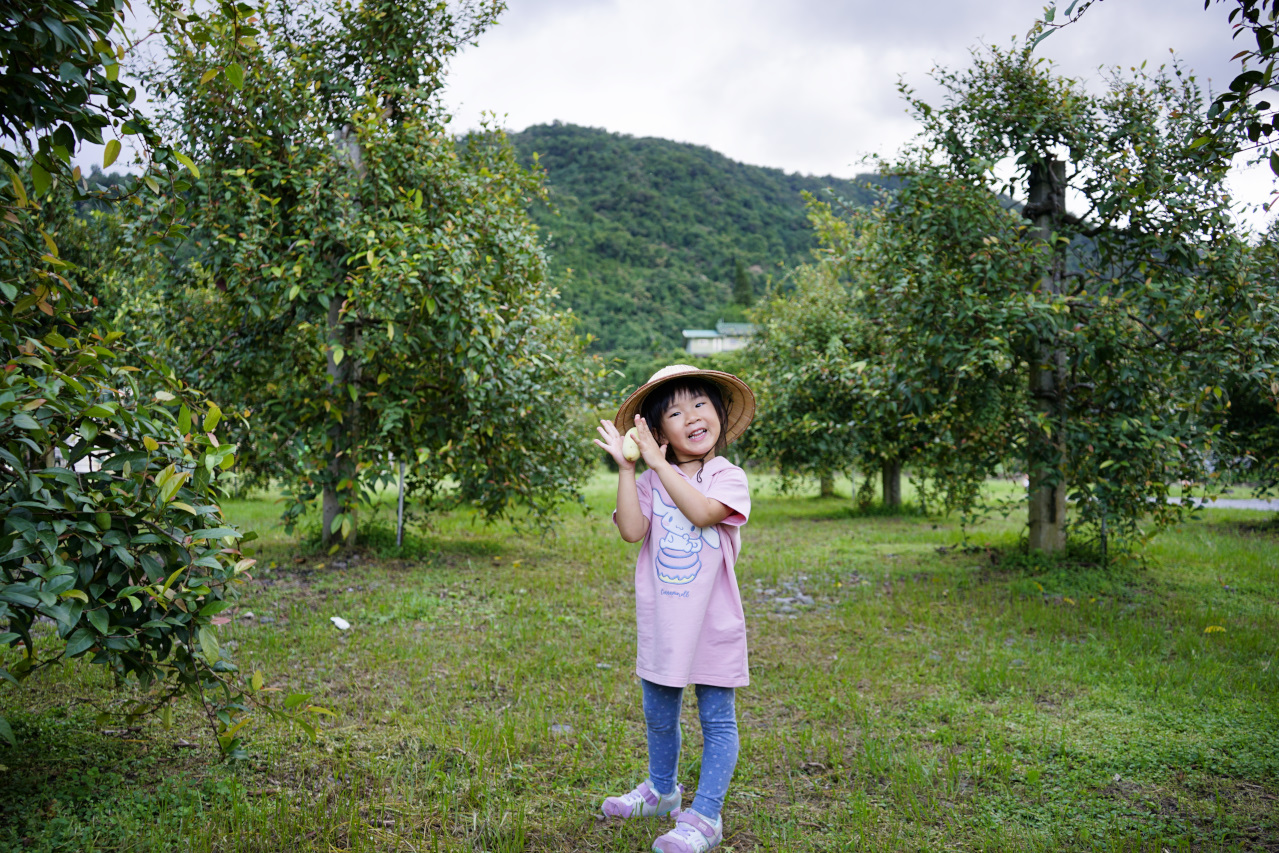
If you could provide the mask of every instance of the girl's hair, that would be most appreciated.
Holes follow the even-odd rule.
[[[724,398],[726,393],[717,383],[695,376],[691,376],[665,383],[649,393],[640,406],[640,413],[649,427],[662,435],[663,416],[679,395],[686,394],[692,397],[702,393],[709,399],[717,414],[720,427],[715,446],[699,459],[704,467],[706,457],[713,452],[718,456],[727,449],[726,429],[727,415],[727,403]],[[668,442],[667,461],[675,466],[678,462],[673,449]],[[696,478],[700,483],[702,473],[700,467]]]

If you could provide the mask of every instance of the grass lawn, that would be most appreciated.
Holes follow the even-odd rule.
[[[995,519],[963,538],[953,519],[851,514],[849,500],[778,495],[767,478],[756,478],[755,504],[738,569],[750,630],[752,685],[737,696],[743,751],[724,814],[726,851],[954,850],[1279,850],[1279,525],[1262,513],[1215,510],[1155,540],[1138,562],[1111,571],[1040,569],[1011,553],[1021,522]],[[62,667],[0,692],[20,745],[0,750],[0,850],[521,851],[644,851],[666,824],[614,824],[595,819],[603,796],[628,790],[647,773],[638,686],[634,673],[632,574],[636,548],[618,539],[608,521],[615,481],[600,474],[587,493],[588,511],[570,509],[553,537],[476,524],[461,512],[413,529],[407,547],[333,557],[303,552],[273,525],[278,508],[266,500],[228,504],[232,518],[265,534],[259,575],[220,634],[241,666],[335,711],[314,743],[300,732],[265,722],[252,730],[249,762],[220,764],[194,706],[180,705],[172,730],[150,721],[135,729],[94,726],[96,710],[121,703],[108,675],[89,665]],[[700,734],[690,695],[680,776],[691,793],[697,779]],[[335,614],[352,623],[343,633],[328,620]]]

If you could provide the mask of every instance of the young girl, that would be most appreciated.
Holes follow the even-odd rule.
[[[637,673],[640,677],[649,756],[649,778],[628,793],[604,800],[603,814],[624,819],[675,814],[676,826],[653,842],[656,853],[700,853],[718,845],[723,838],[721,808],[737,759],[739,742],[734,704],[735,688],[749,684],[744,613],[733,568],[740,550],[739,528],[747,522],[751,501],[744,472],[719,454],[746,429],[755,411],[754,395],[743,382],[731,374],[676,364],[662,369],[624,402],[613,422],[601,421],[596,444],[610,453],[620,468],[615,522],[624,541],[643,543],[636,566]],[[679,719],[683,689],[694,684],[704,741],[700,778],[691,809],[681,810],[683,788],[675,780],[681,740]],[[623,455],[624,433],[633,426],[647,470],[637,478],[634,464]]]

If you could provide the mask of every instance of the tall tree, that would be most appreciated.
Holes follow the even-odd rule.
[[[1226,376],[1262,376],[1274,363],[1276,284],[1231,222],[1220,174],[1204,171],[1188,145],[1204,128],[1201,96],[1191,77],[1182,70],[1114,81],[1107,95],[1092,97],[1075,81],[1058,77],[1028,49],[977,53],[969,70],[937,74],[947,99],[937,108],[904,91],[924,129],[911,154],[888,169],[904,181],[892,204],[875,209],[867,226],[877,232],[849,262],[865,265],[879,284],[867,291],[865,310],[890,341],[883,370],[898,370],[905,354],[924,363],[980,365],[997,377],[1020,436],[1006,451],[1024,459],[1038,505],[1034,546],[1048,552],[1064,545],[1065,508],[1057,494],[1064,485],[1079,525],[1130,542],[1142,535],[1143,517],[1165,525],[1182,511],[1166,501],[1171,482],[1211,480],[1205,465],[1222,425]],[[1032,183],[1036,192],[1021,209],[998,213],[997,189],[1025,194]],[[1083,215],[1070,215],[1061,203],[1067,186],[1083,200]],[[1006,164],[1014,177],[1006,183],[995,178],[995,165]],[[988,457],[988,447],[977,441],[972,458]],[[914,387],[932,387],[916,373]]]
[[[940,359],[914,357],[918,347],[889,353],[900,341],[883,333],[883,324],[870,314],[866,302],[880,286],[870,265],[861,262],[869,242],[886,240],[873,215],[854,213],[850,220],[836,215],[829,204],[810,199],[810,216],[821,244],[814,261],[802,267],[759,307],[760,333],[752,348],[752,370],[765,411],[751,437],[755,453],[775,463],[784,474],[815,474],[820,477],[857,470],[867,476],[859,495],[872,495],[876,476],[882,481],[884,504],[900,507],[902,468],[908,464],[933,476],[916,483],[927,503],[944,508],[962,508],[970,504],[988,469],[972,461],[997,461],[1007,445],[1002,379],[989,366],[988,353],[955,351]],[[954,288],[966,267],[936,269],[928,280],[941,289]],[[990,215],[1008,221],[1002,209],[993,203]],[[936,247],[917,247],[921,257]]]
[[[354,542],[359,502],[388,477],[394,460],[408,460],[414,486],[426,498],[463,500],[493,516],[520,502],[542,515],[576,483],[582,457],[570,409],[584,394],[592,375],[547,279],[545,260],[524,208],[542,189],[496,131],[454,141],[438,98],[448,57],[491,25],[504,4],[336,0],[332,3],[268,3],[259,10],[228,3],[200,18],[191,13],[169,16],[170,63],[152,82],[173,106],[165,118],[196,153],[201,173],[188,201],[199,251],[187,266],[202,284],[194,293],[176,281],[184,313],[171,316],[169,338],[183,373],[242,402],[253,413],[254,431],[244,439],[258,474],[284,478],[296,499],[293,513],[319,494],[325,543]],[[198,309],[208,321],[192,328],[181,321]]]
[[[55,0],[42,4],[4,3],[0,48],[7,60],[0,76],[0,156],[11,179],[0,184],[0,359],[0,620],[6,625],[0,643],[25,649],[0,676],[13,684],[58,661],[86,658],[150,689],[141,702],[131,696],[129,715],[162,711],[171,697],[184,691],[205,702],[224,751],[237,752],[240,721],[261,681],[240,684],[213,631],[212,618],[226,606],[253,563],[239,531],[224,522],[217,501],[217,474],[233,464],[235,447],[215,438],[223,416],[218,407],[149,355],[146,346],[101,322],[93,293],[97,265],[78,244],[84,231],[72,204],[87,194],[70,162],[80,142],[105,142],[108,166],[122,148],[117,135],[135,135],[145,170],[123,194],[168,199],[165,189],[187,190],[184,153],[167,146],[118,76],[124,53],[118,27],[123,0]],[[182,212],[176,202],[149,226]],[[14,739],[7,723],[0,718],[0,738]],[[52,626],[55,636],[34,628],[40,621]]]

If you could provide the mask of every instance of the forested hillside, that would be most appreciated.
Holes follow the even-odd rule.
[[[744,319],[742,306],[734,302],[733,285],[739,261],[758,294],[769,277],[807,259],[816,242],[806,218],[802,191],[824,196],[828,191],[853,204],[865,204],[871,196],[863,182],[801,175],[739,163],[704,147],[652,138],[637,138],[596,129],[558,123],[531,127],[510,137],[524,161],[531,162],[535,152],[546,171],[552,206],[536,205],[531,213],[546,238],[553,270],[569,306],[579,315],[596,351],[645,353],[682,345],[681,328],[713,326],[717,319]]]

